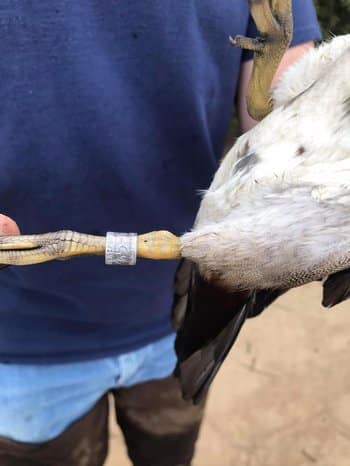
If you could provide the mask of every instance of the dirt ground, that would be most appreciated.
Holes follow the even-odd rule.
[[[261,316],[247,322],[238,341],[215,381],[210,397],[205,420],[198,443],[194,466],[350,466],[350,301],[331,310],[320,308],[321,287],[318,283],[290,292]],[[111,432],[111,446],[107,466],[129,466],[120,433],[114,425]]]

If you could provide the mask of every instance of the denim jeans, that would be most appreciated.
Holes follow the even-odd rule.
[[[127,387],[154,379],[158,379],[168,376],[173,371],[176,361],[174,350],[174,334],[164,338],[135,351],[115,357],[110,357],[89,361],[48,365],[34,365],[0,364],[0,436],[22,442],[37,443],[48,441],[59,435],[70,425],[90,410],[93,405],[109,390],[123,387]]]

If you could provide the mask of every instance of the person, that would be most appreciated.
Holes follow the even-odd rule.
[[[255,35],[246,0],[226,1],[148,1],[118,2],[111,0],[25,2],[20,0],[2,3],[0,19],[1,37],[1,122],[0,129],[1,151],[0,190],[1,203],[0,234],[11,234],[24,233],[42,233],[63,228],[102,235],[109,231],[142,232],[165,228],[179,234],[191,228],[200,200],[197,190],[207,187],[220,159],[236,94],[242,129],[246,129],[252,124],[245,111],[244,96],[252,65],[251,58],[229,44],[228,36],[238,34]],[[170,315],[175,262],[139,262],[134,268],[106,267],[100,258],[79,258],[68,263],[58,262],[26,267],[7,267],[0,272],[0,462],[2,466],[34,465],[101,466],[106,458],[108,421],[107,392],[114,393],[117,419],[124,435],[131,461],[137,466],[164,466],[187,465],[191,462],[204,408],[183,401],[176,380],[171,377],[175,362]],[[294,40],[281,65],[279,73],[303,53],[320,35],[312,1],[294,0]]]

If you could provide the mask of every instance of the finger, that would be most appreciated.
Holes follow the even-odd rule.
[[[0,214],[0,235],[19,235],[20,231],[18,226],[15,221],[8,217],[4,215]]]

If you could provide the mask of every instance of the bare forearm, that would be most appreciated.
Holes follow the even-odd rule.
[[[256,121],[250,117],[247,110],[246,99],[247,88],[253,65],[253,61],[250,60],[243,63],[241,69],[237,101],[238,114],[241,131],[244,132],[252,128],[256,123]],[[283,58],[272,83],[272,87],[276,84],[283,71],[299,58],[310,48],[314,46],[314,42],[308,42],[290,48],[286,53]]]

